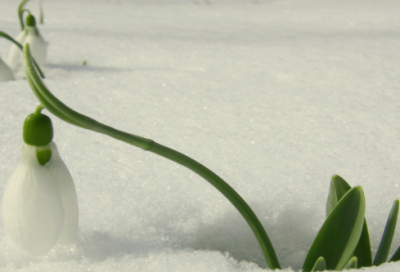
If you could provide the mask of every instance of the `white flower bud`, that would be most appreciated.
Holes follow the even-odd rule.
[[[47,253],[56,243],[65,244],[71,244],[75,242],[78,228],[78,212],[77,201],[74,183],[68,170],[59,156],[56,146],[52,141],[46,146],[38,147],[26,144],[23,145],[21,163],[9,180],[4,191],[2,210],[2,216],[5,229],[8,234],[19,246],[30,254],[35,256]],[[37,159],[37,149],[42,149],[45,148],[50,148],[51,152],[51,159],[44,165],[40,165]]]
[[[29,43],[31,52],[34,59],[41,68],[45,63],[47,52],[47,46],[48,44],[43,38],[36,27],[26,26],[25,29],[14,39],[18,42],[23,46],[27,43]],[[22,69],[22,53],[20,48],[13,44],[10,50],[9,59],[9,65],[11,69],[15,72]]]

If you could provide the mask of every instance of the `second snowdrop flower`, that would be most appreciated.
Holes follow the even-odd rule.
[[[23,46],[27,43],[29,43],[33,57],[37,63],[41,66],[44,66],[47,54],[47,49],[48,43],[44,40],[36,26],[36,21],[34,17],[30,13],[26,19],[26,26],[24,30],[19,34],[15,40]],[[9,56],[9,66],[14,72],[20,70],[22,67],[22,57],[21,50],[16,45],[12,45]]]
[[[78,228],[78,213],[77,200],[75,188],[71,175],[59,155],[56,145],[52,142],[53,130],[50,118],[40,112],[43,107],[39,106],[36,112],[27,117],[24,123],[23,136],[25,143],[22,149],[22,156],[20,164],[9,180],[4,191],[2,210],[2,216],[5,229],[8,235],[24,250],[34,256],[45,254],[57,244],[73,244],[76,240]]]

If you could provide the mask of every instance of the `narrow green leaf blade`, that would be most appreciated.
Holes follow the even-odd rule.
[[[398,247],[398,248],[390,260],[390,262],[396,262],[400,260],[400,247]]]
[[[326,262],[327,269],[336,270],[342,269],[347,262],[353,255],[353,253],[357,245],[363,229],[365,212],[365,198],[363,190],[360,186],[356,186],[348,191],[337,204],[331,212],[321,228],[310,249],[303,265],[303,271],[311,271],[318,258],[322,256]]]
[[[399,200],[397,199],[394,203],[390,212],[381,241],[376,254],[373,264],[377,266],[387,261],[388,256],[393,238],[396,227],[399,209]]]
[[[319,257],[315,263],[311,271],[322,271],[326,270],[326,263],[324,258],[323,257]]]
[[[358,268],[365,267],[371,267],[373,262],[372,258],[372,254],[369,233],[366,219],[364,219],[364,224],[362,232],[357,246],[354,252],[354,256],[356,256],[358,260]]]
[[[354,269],[356,269],[358,265],[358,260],[356,256],[355,256],[351,258],[350,259],[343,268],[343,270]]]
[[[327,202],[326,209],[326,215],[328,218],[328,216],[339,201],[351,188],[351,187],[343,178],[338,175],[333,175],[331,179],[330,189]]]
[[[368,267],[372,266],[372,254],[369,233],[366,219],[364,219],[364,224],[362,233],[358,244],[355,250],[354,254],[358,260],[358,267]],[[330,190],[327,203],[327,208],[326,212],[328,216],[333,209],[336,204],[351,187],[343,178],[338,175],[333,175],[331,181]]]

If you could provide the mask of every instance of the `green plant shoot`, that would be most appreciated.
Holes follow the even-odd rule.
[[[349,190],[339,201],[330,213],[316,237],[308,253],[303,266],[303,271],[311,271],[317,259],[322,256],[325,260],[327,269],[336,270],[341,270],[352,256],[360,238],[363,226],[365,213],[365,199],[363,190],[359,185]]]

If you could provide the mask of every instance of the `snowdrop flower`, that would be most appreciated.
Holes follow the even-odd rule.
[[[14,80],[14,76],[11,70],[7,65],[8,64],[4,63],[2,59],[0,57],[0,82],[5,81],[7,81]]]
[[[75,187],[70,173],[59,155],[56,145],[52,141],[53,131],[50,118],[40,113],[42,108],[40,105],[35,112],[25,119],[23,136],[25,143],[22,149],[22,156],[20,164],[9,180],[4,191],[2,209],[2,217],[6,233],[24,250],[34,256],[45,254],[57,244],[73,244],[76,240],[78,228],[78,211]]]
[[[34,17],[30,13],[26,19],[26,26],[24,30],[19,34],[15,40],[24,46],[26,42],[29,43],[30,47],[33,57],[39,66],[43,66],[45,63],[47,52],[47,47],[48,43],[44,40],[36,26],[36,22]],[[12,45],[9,56],[9,64],[10,68],[14,71],[20,70],[22,67],[22,54],[20,49],[16,45]]]

